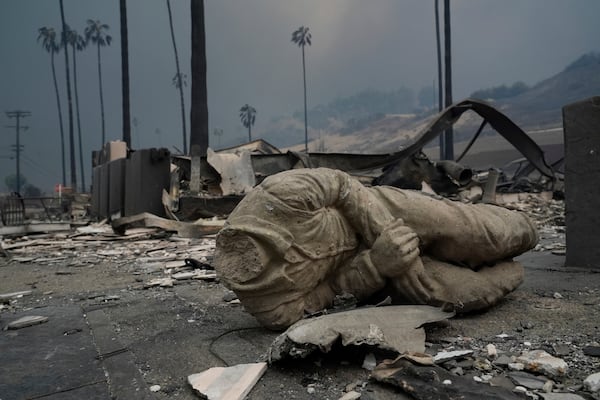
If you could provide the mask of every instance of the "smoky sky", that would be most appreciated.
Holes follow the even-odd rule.
[[[308,26],[312,34],[312,46],[306,48],[308,108],[367,89],[394,90],[404,86],[416,90],[433,86],[437,75],[434,16],[434,0],[205,0],[208,82],[209,130],[224,129],[223,141],[245,137],[245,131],[238,118],[239,108],[247,102],[258,110],[253,135],[257,137],[272,118],[303,110],[301,50],[290,41],[292,31],[301,26]],[[596,0],[452,0],[451,4],[452,26],[452,64],[455,100],[461,100],[477,89],[520,81],[532,85],[557,73],[582,54],[598,50],[600,3]],[[48,191],[61,180],[60,138],[55,97],[50,68],[50,57],[36,40],[40,26],[53,27],[61,31],[59,0],[0,0],[0,187],[4,186],[4,177],[16,171],[10,145],[15,143],[14,123],[3,112],[20,109],[33,113],[23,121],[30,128],[22,134],[23,154],[21,172],[33,183]],[[172,83],[175,67],[165,0],[128,0],[130,84],[133,148],[160,146],[182,149],[179,95]],[[66,22],[83,35],[86,19],[98,20],[109,25],[113,44],[101,49],[107,140],[121,139],[121,86],[119,0],[64,0]],[[79,94],[87,184],[91,181],[90,151],[100,148],[101,136],[96,48],[91,47],[77,54]],[[171,0],[174,26],[182,71],[188,78],[185,97],[188,118],[190,102],[190,31],[189,0]],[[61,51],[55,59],[66,133],[68,133],[64,57]],[[67,183],[69,174],[67,153]]]

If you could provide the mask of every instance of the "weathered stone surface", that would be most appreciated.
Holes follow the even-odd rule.
[[[526,352],[519,356],[516,361],[523,364],[526,370],[544,374],[553,377],[559,377],[563,376],[567,373],[568,367],[567,363],[563,360],[552,356],[548,353],[542,350],[533,350],[535,351]]]
[[[40,316],[26,316],[13,321],[8,324],[8,329],[19,329],[39,324],[47,322],[49,320],[48,317]]]
[[[584,388],[589,391],[592,392],[596,392],[600,391],[600,372],[591,375],[587,377],[584,381]]]

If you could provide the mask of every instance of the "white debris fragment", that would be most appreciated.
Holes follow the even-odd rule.
[[[525,368],[530,371],[544,374],[553,377],[559,377],[563,376],[567,373],[568,367],[567,363],[563,360],[552,356],[548,353],[542,350],[533,350],[535,351],[526,352],[519,356],[516,361],[524,364]]]
[[[444,385],[452,385],[452,381],[448,379],[445,380],[441,383]]]
[[[197,269],[194,273],[193,279],[208,280],[213,280],[217,278],[216,272],[213,270],[208,270]]]
[[[360,398],[361,396],[362,395],[358,392],[355,391],[351,391],[346,393],[341,397],[337,400],[356,400]]]
[[[375,369],[377,362],[374,354],[372,353],[368,353],[365,357],[361,368],[371,371]]]
[[[525,393],[529,390],[528,389],[522,386],[516,386],[513,390],[513,392],[518,393]]]
[[[195,277],[195,273],[193,272],[180,272],[178,273],[172,274],[171,277],[176,280],[186,280],[191,279]]]
[[[585,379],[583,384],[585,389],[590,392],[596,392],[600,391],[600,372],[592,374]]]
[[[554,298],[557,299],[562,299],[563,297],[560,293],[556,292],[553,295]]]
[[[154,385],[150,386],[150,391],[153,392],[157,392],[161,390],[161,386],[159,385]]]
[[[515,371],[521,371],[525,369],[525,365],[523,363],[519,362],[514,362],[516,363],[509,363],[508,366],[509,369]]]
[[[48,317],[40,316],[25,316],[9,323],[7,327],[10,329],[14,330],[23,328],[43,323],[47,322],[49,320]]]
[[[488,344],[486,347],[488,359],[489,358],[495,359],[497,356],[498,355],[497,350],[494,344]]]
[[[145,284],[145,287],[153,287],[157,286],[164,287],[171,287],[174,285],[174,281],[172,278],[168,277],[166,278],[159,278],[151,280]]]
[[[438,353],[433,357],[435,363],[443,363],[450,360],[460,358],[469,355],[473,353],[473,350],[456,350],[454,351],[443,351]]]
[[[21,298],[24,296],[31,295],[32,291],[30,290],[26,290],[28,291],[23,291],[15,292],[0,294],[0,300],[6,300],[10,299]]]

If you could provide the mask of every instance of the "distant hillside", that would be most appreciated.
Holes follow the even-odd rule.
[[[312,140],[308,147],[313,151],[368,153],[392,152],[399,149],[424,128],[435,112],[419,106],[411,92],[402,89],[397,92],[385,93],[374,91],[366,91],[349,98],[338,99],[327,105],[317,107],[309,111],[309,136]],[[582,56],[557,74],[530,87],[520,81],[510,86],[503,85],[477,91],[473,93],[494,105],[526,131],[556,130],[562,126],[562,106],[595,95],[600,95],[600,54],[591,53]],[[298,149],[303,148],[303,115],[297,114],[297,118],[289,117],[279,119],[273,122],[264,138],[282,147],[295,145]],[[469,140],[481,122],[481,117],[468,111],[454,126],[456,143]],[[492,128],[485,128],[483,135],[494,135]]]
[[[592,53],[584,55],[566,67],[563,71],[528,88],[520,83],[507,87],[508,91],[514,89],[518,94],[497,99],[483,99],[493,104],[527,132],[547,130],[555,131],[562,126],[562,107],[567,104],[600,94],[600,54]],[[416,133],[420,132],[433,115],[431,113],[424,115],[414,115],[410,117],[387,116],[351,134],[342,135],[332,132],[328,133],[325,148],[329,151],[335,151],[371,153],[395,151],[406,144]],[[481,118],[474,113],[466,112],[454,126],[455,142],[459,142],[469,140],[481,122]],[[485,128],[484,135],[495,135],[493,129]],[[559,140],[555,134],[553,141]],[[486,93],[484,89],[478,93]],[[496,93],[500,92],[497,86]],[[535,140],[544,140],[542,137]]]
[[[558,125],[562,123],[562,107],[567,104],[600,94],[600,53],[590,53],[583,56],[568,66],[561,72],[556,75],[537,84],[528,90],[516,96],[504,99],[498,101],[503,111],[519,125],[531,129],[541,129]]]

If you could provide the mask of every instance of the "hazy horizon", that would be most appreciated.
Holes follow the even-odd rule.
[[[208,77],[209,131],[224,129],[223,143],[246,136],[246,130],[239,121],[238,110],[246,102],[258,109],[253,134],[257,139],[270,119],[303,110],[301,50],[290,41],[292,31],[302,25],[310,27],[313,45],[306,48],[308,108],[368,89],[388,91],[407,86],[417,93],[423,86],[432,86],[437,76],[434,16],[434,1],[410,0],[373,0],[369,2],[342,0],[292,2],[277,0],[206,0],[205,7]],[[592,0],[471,1],[455,0],[451,2],[454,99],[459,101],[478,89],[521,81],[532,85],[557,73],[583,54],[598,51],[600,2]],[[4,112],[20,109],[32,112],[23,122],[30,128],[20,136],[23,146],[21,173],[33,184],[48,192],[61,180],[60,137],[49,55],[37,41],[38,28],[46,26],[61,30],[59,0],[3,0],[0,4],[0,72],[0,104],[3,118],[0,148],[1,186],[4,190],[4,177],[15,172],[15,161],[10,159],[15,138],[12,120]],[[131,117],[136,119],[137,127],[132,125],[132,146],[136,148],[155,147],[182,148],[179,95],[172,83],[175,66],[165,0],[128,0],[128,10]],[[109,25],[113,44],[102,49],[102,62],[107,140],[121,139],[121,83],[119,1],[64,0],[66,22],[83,35],[86,19],[97,19]],[[87,185],[91,183],[91,151],[100,148],[100,118],[96,50],[90,47],[77,55],[79,89]],[[190,48],[189,0],[172,0],[171,4],[182,73],[188,76],[185,98],[189,132]],[[55,57],[65,127],[67,178],[69,183],[68,122],[63,52]],[[77,158],[77,177],[80,182],[79,162]]]

